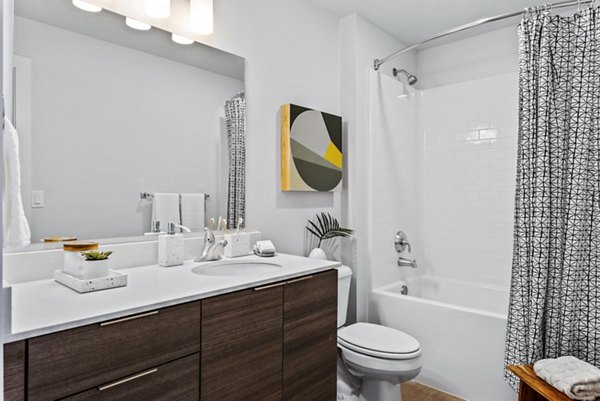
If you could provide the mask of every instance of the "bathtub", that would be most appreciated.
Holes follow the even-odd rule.
[[[397,282],[375,289],[372,295],[372,320],[408,333],[418,339],[422,346],[424,366],[416,381],[472,401],[515,401],[517,396],[503,379],[503,359],[508,299],[508,290],[500,287],[429,276],[420,276]],[[401,290],[405,283],[408,287],[409,295],[402,295]]]

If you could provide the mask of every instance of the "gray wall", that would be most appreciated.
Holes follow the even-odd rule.
[[[31,164],[30,183],[24,182],[22,187],[45,191],[45,208],[29,209],[33,243],[48,235],[75,235],[81,238],[96,238],[137,235],[149,229],[151,203],[139,201],[139,192],[206,192],[212,195],[207,207],[209,217],[224,213],[226,198],[226,162],[223,151],[226,145],[223,129],[223,106],[225,101],[245,87],[241,81],[26,19],[17,16],[15,26],[15,54],[31,59],[31,160],[23,160],[22,164]],[[30,203],[30,194],[23,193],[26,206]]]

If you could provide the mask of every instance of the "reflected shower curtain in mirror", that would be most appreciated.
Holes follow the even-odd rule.
[[[245,120],[246,110],[245,92],[242,92],[226,102],[225,107],[226,130],[228,146],[229,166],[228,189],[227,222],[229,228],[236,228],[239,220],[241,217],[243,221],[241,228],[245,226],[245,208],[246,200],[245,185],[246,181],[245,172],[246,159],[245,148],[245,140],[246,124]]]
[[[592,7],[567,17],[555,16],[542,12],[527,16],[519,26],[520,84],[519,139],[512,277],[506,341],[505,364],[529,364],[543,358],[572,355],[600,367],[600,46],[600,23],[598,7]],[[507,379],[516,388],[516,379],[506,372]]]

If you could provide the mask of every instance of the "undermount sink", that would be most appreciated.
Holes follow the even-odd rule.
[[[197,266],[191,270],[194,274],[210,276],[237,276],[250,275],[274,272],[282,268],[282,266],[276,263],[257,261],[220,261]]]

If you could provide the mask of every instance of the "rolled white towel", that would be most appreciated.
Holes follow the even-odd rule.
[[[600,396],[600,369],[584,361],[572,356],[564,356],[554,359],[544,359],[539,361],[534,364],[534,370],[538,376],[560,391],[566,394],[569,398],[577,400],[592,401]]]

